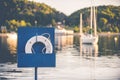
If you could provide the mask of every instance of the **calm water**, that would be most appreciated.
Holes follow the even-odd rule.
[[[111,35],[113,36],[108,35],[106,36],[99,36],[99,40],[98,44],[94,45],[86,44],[81,44],[80,38],[77,36],[57,36],[55,40],[55,44],[56,60],[56,68],[39,68],[38,71],[38,80],[120,80],[120,36],[118,35]],[[13,34],[6,35],[0,35],[0,80],[34,80],[34,68],[17,68],[16,48],[17,42],[17,36],[14,34]]]

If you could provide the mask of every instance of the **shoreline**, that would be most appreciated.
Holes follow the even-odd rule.
[[[112,35],[120,35],[120,33],[113,33],[105,32],[107,33],[102,32],[104,33],[98,33],[99,36],[103,36]]]
[[[0,36],[4,37],[8,36],[12,34],[15,34],[13,33],[0,33]]]
[[[114,33],[102,32],[103,33],[98,33],[98,36],[102,36],[115,35],[120,35],[120,33]],[[74,35],[81,35],[78,33],[74,33]]]
[[[7,36],[8,33],[0,33],[0,36]]]
[[[102,33],[98,33],[98,36],[102,36],[115,35],[120,35],[120,33],[113,33],[105,32],[107,33],[103,32]],[[14,34],[12,33],[0,33],[0,36],[7,36],[9,34]],[[76,36],[80,34],[79,33],[75,33],[72,35]]]

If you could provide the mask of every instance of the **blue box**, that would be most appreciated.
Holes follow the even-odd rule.
[[[18,52],[17,50],[18,54],[18,67],[55,67],[56,65],[56,56],[54,52],[54,28],[39,28],[23,27],[25,28],[21,27],[18,30],[18,50],[17,48]]]

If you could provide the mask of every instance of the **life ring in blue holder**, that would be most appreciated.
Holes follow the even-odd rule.
[[[40,42],[44,44],[45,45],[44,49],[46,49],[45,52],[45,54],[48,54],[53,53],[53,48],[52,44],[50,40],[44,36],[40,35],[36,35],[36,36],[31,37],[27,42],[25,46],[25,53],[28,54],[29,54],[33,53],[32,49],[33,51],[33,45],[38,42]]]

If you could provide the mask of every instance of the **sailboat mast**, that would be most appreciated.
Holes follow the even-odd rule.
[[[82,35],[82,13],[80,13],[80,28],[79,26],[80,31],[80,35]]]
[[[97,33],[96,22],[96,15],[95,6],[93,7],[94,11],[94,35],[95,37]]]
[[[92,33],[92,29],[93,23],[92,25],[93,19],[93,8],[92,10],[93,7],[91,5],[90,16],[90,23],[91,35]]]

